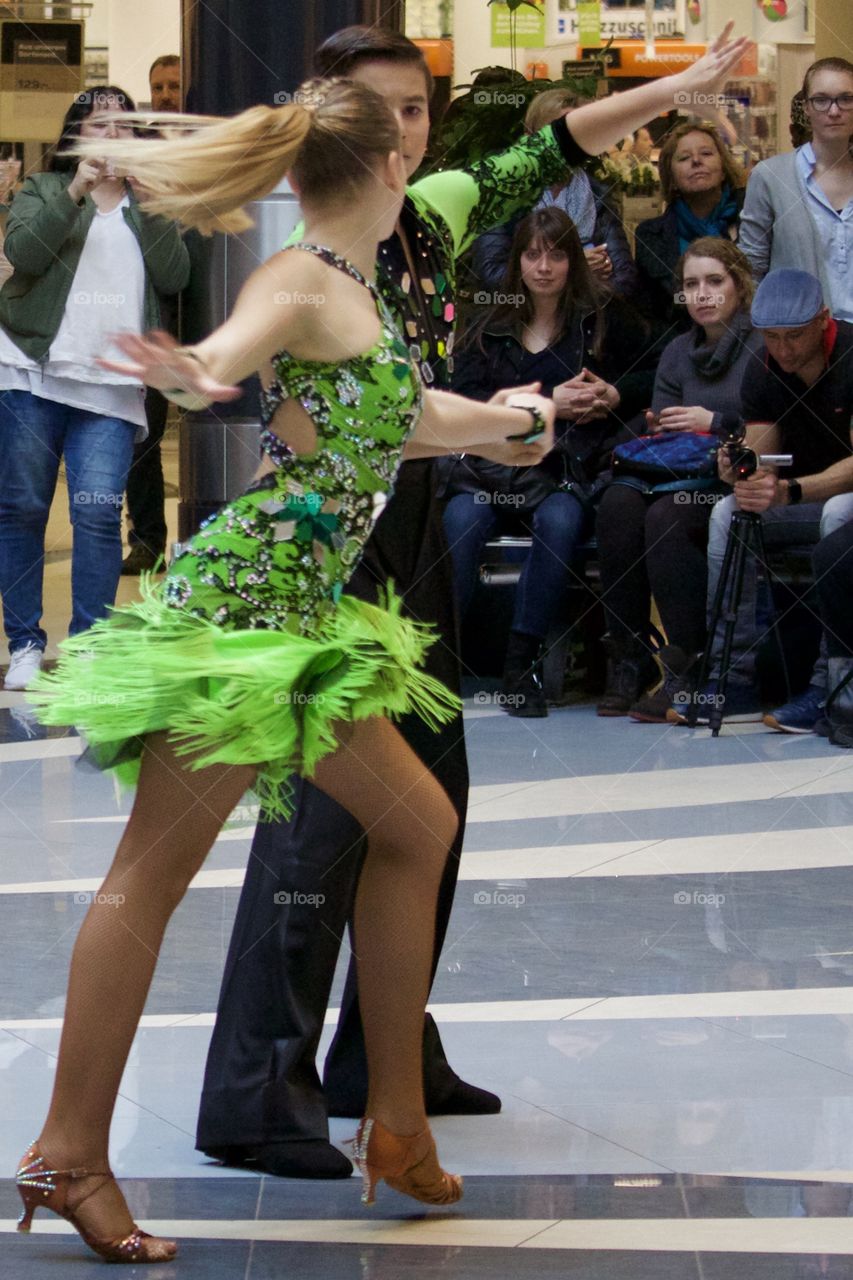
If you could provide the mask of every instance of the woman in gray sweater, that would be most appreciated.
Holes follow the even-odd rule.
[[[597,524],[602,595],[608,617],[608,684],[597,711],[602,715],[630,715],[635,719],[662,723],[681,679],[705,643],[706,554],[708,523],[719,489],[663,491],[629,477],[611,483],[601,500]],[[725,415],[740,415],[740,384],[750,352],[760,346],[760,338],[750,329],[749,310],[753,287],[748,261],[731,241],[706,236],[693,242],[677,267],[679,286],[693,326],[665,347],[655,379],[651,410],[646,413],[647,431],[717,432]],[[644,692],[660,676],[649,644],[651,597],[655,598],[668,644],[659,652],[665,679],[652,695]]]

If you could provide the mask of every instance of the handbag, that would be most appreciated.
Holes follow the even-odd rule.
[[[719,442],[716,436],[710,432],[688,431],[664,431],[653,434],[640,435],[617,445],[613,451],[611,463],[613,481],[635,484],[649,492],[663,492],[676,490],[709,488],[718,483],[716,456]]]

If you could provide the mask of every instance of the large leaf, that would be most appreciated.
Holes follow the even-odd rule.
[[[505,3],[510,11],[513,12],[524,5],[532,8],[541,13],[542,10],[540,5],[532,2],[534,0],[487,0],[488,7],[495,3]]]

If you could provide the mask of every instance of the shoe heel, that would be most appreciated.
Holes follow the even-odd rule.
[[[370,1207],[375,1203],[375,1189],[379,1179],[375,1175],[366,1164],[361,1168],[363,1187],[361,1200],[364,1205]]]
[[[362,1177],[362,1191],[361,1202],[367,1206],[372,1206],[375,1201],[375,1188],[379,1178],[376,1173],[368,1164],[368,1149],[371,1132],[375,1121],[369,1118],[362,1121],[355,1138],[351,1140],[354,1159]]]
[[[23,1205],[23,1209],[17,1223],[17,1232],[30,1233],[32,1220],[37,1204],[31,1201],[24,1193],[23,1189],[19,1187],[19,1191]]]

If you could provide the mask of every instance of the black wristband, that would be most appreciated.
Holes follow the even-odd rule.
[[[799,480],[795,479],[787,479],[787,500],[789,504],[799,504],[802,500],[802,488]]]
[[[530,444],[538,439],[545,433],[547,426],[544,415],[537,407],[525,405],[508,405],[509,408],[520,409],[530,414],[532,419],[532,429],[528,432],[520,433],[508,436],[508,441]]]

